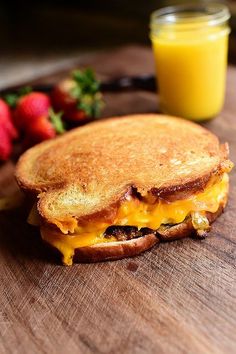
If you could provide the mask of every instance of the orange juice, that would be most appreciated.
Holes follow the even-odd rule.
[[[185,11],[183,6],[175,7],[180,10],[177,17],[175,13],[170,16],[170,9],[166,20],[160,15],[165,9],[157,11],[152,18],[151,26],[152,30],[151,33],[157,76],[160,98],[161,109],[165,112],[171,114],[194,120],[203,120],[212,118],[219,113],[222,108],[224,102],[227,59],[228,39],[229,29],[226,23],[229,17],[227,9],[222,5],[214,5],[213,10],[209,4],[205,16],[202,9],[194,12],[192,6],[191,10]]]

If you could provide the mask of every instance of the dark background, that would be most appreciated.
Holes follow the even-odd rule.
[[[189,3],[189,1],[151,0],[109,0],[105,1],[99,0],[84,1],[66,0],[38,0],[34,1],[26,0],[22,1],[0,0],[0,89],[13,86],[60,70],[65,67],[73,67],[83,53],[113,48],[130,44],[150,46],[149,33],[149,19],[152,11],[164,6],[182,3]],[[230,22],[231,28],[229,58],[230,62],[236,64],[236,0],[234,1],[221,1],[229,6],[232,16]]]
[[[6,53],[18,54],[23,52],[28,53],[37,53],[50,52],[57,53],[93,49],[97,49],[116,46],[131,43],[149,44],[148,29],[150,13],[154,10],[162,6],[182,3],[185,1],[121,0],[114,0],[106,1],[96,0],[88,1],[62,0],[54,1],[50,0],[22,1],[8,1],[0,1],[0,30],[1,52]],[[231,22],[232,31],[231,36],[235,36],[236,25],[235,20],[236,6],[236,2],[226,2],[229,6],[233,15]],[[230,54],[232,58],[234,50],[232,41]]]

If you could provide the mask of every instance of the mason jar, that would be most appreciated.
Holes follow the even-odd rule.
[[[230,16],[228,8],[222,4],[210,4],[184,5],[163,8],[152,13],[150,26],[151,30],[150,35],[154,54],[160,101],[160,107],[162,111],[169,114],[186,118],[192,120],[199,121],[214,118],[221,110],[224,102],[227,60],[229,28],[228,21]]]

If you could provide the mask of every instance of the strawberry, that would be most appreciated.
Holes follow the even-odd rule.
[[[49,109],[51,105],[49,97],[45,94],[40,92],[32,92],[23,96],[18,100],[15,111],[14,112],[14,118],[16,125],[20,128],[24,130],[28,128],[26,127],[38,118],[44,116],[48,116],[49,110]]]
[[[72,79],[65,79],[55,86],[51,95],[53,105],[57,110],[68,111],[66,110],[71,110],[76,108],[77,99],[70,94],[76,87],[76,82]]]
[[[101,109],[103,105],[102,96],[99,90],[99,82],[95,78],[94,72],[90,69],[86,69],[83,71],[77,70],[72,73],[72,77],[68,79],[62,81],[57,85],[55,87],[52,92],[51,97],[53,105],[57,111],[59,110],[64,112],[64,118],[68,120],[77,122],[90,118],[99,117]]]
[[[31,140],[32,138],[32,142],[37,143],[48,139],[53,138],[56,136],[56,132],[52,124],[49,120],[47,116],[41,116],[28,126],[27,133],[27,137],[28,135]]]
[[[0,99],[0,126],[3,126],[11,139],[15,139],[18,137],[18,133],[12,122],[12,117],[11,112],[9,107],[3,99]]]
[[[50,108],[47,116],[43,116],[39,117],[33,121],[28,125],[26,130],[25,133],[25,137],[23,143],[24,148],[27,148],[35,144],[48,139],[54,138],[57,134],[61,134],[65,132],[65,131],[61,118],[62,113],[56,113]]]
[[[8,132],[4,125],[0,125],[0,160],[4,161],[8,159],[9,158],[12,151],[12,146],[11,137],[10,137]]]

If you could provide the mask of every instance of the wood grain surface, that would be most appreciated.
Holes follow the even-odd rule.
[[[225,213],[216,221],[208,238],[203,241],[188,239],[161,244],[140,256],[120,261],[95,264],[81,264],[66,268],[60,265],[57,258],[41,243],[38,231],[25,223],[26,213],[24,206],[15,212],[0,212],[0,353],[20,353],[24,354],[39,353],[181,353],[236,353],[236,187],[236,173],[234,168],[231,174],[231,187],[229,203]],[[88,56],[83,64],[93,65],[102,79],[126,74],[153,73],[153,61],[150,49],[130,47],[107,53]],[[231,148],[231,159],[236,162],[236,68],[230,67],[228,73],[226,103],[223,112],[213,121],[205,124],[208,128],[219,136],[222,142],[228,141]],[[115,93],[106,95],[107,106],[104,116],[141,112],[157,112],[157,98],[155,94],[138,91],[134,93]],[[1,195],[8,195],[17,188],[13,178],[14,164],[10,162],[0,167],[0,183]],[[51,81],[63,76],[63,73],[54,73],[47,79]]]

